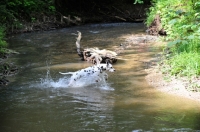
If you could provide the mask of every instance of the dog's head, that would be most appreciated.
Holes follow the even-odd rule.
[[[111,64],[108,62],[105,63],[107,64],[100,64],[100,67],[102,71],[106,70],[110,72],[114,72],[115,70],[112,65],[113,64]]]

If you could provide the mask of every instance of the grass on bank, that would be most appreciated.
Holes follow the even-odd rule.
[[[200,54],[198,53],[191,53],[193,52],[188,53],[186,52],[182,52],[182,53],[174,55],[173,57],[168,60],[164,60],[164,65],[162,67],[162,71],[165,73],[170,73],[172,75],[185,76],[190,77],[200,75]]]
[[[170,48],[170,57],[166,57],[164,61],[163,62],[163,70],[165,73],[169,73],[170,75],[181,76],[188,76],[186,77],[199,76],[200,74],[200,4],[199,0],[186,0],[188,1],[182,0],[151,0],[153,1],[153,5],[149,10],[148,14],[146,15],[148,16],[146,22],[147,26],[149,26],[153,20],[156,15],[159,14],[161,18],[162,28],[166,29],[167,34],[167,38],[166,36],[164,40],[168,42],[167,47]]]

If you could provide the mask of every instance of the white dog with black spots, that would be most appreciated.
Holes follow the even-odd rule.
[[[94,81],[95,82],[99,82],[105,79],[104,78],[107,80],[108,79],[108,75],[107,75],[106,71],[112,72],[116,71],[115,70],[109,62],[105,63],[107,64],[99,64],[92,66],[86,68],[75,72],[66,72],[68,73],[59,72],[59,73],[64,75],[71,74],[70,80],[68,86],[73,86],[73,84],[77,83],[75,82],[82,78],[92,77]]]

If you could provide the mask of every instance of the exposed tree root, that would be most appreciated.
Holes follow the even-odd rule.
[[[154,19],[152,23],[150,25],[147,30],[147,33],[151,35],[167,35],[166,32],[162,27],[161,22],[160,15],[157,14]]]

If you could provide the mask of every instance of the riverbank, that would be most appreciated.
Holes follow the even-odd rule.
[[[200,86],[200,77],[194,77],[191,79],[186,78],[188,77],[182,77],[170,76],[162,73],[162,70],[161,66],[157,63],[156,65],[152,65],[146,69],[145,70],[147,74],[145,78],[148,83],[159,91],[174,95],[179,96],[197,101],[200,103],[200,92],[197,92],[196,89],[200,89],[197,87]],[[155,44],[155,45],[152,46],[158,47],[160,46]],[[156,59],[158,58],[154,58],[152,59]],[[160,61],[159,59],[158,61]]]
[[[195,92],[192,90],[196,89],[194,88],[200,85],[200,77],[193,78],[192,81],[186,78],[187,77],[178,78],[166,75],[161,72],[161,66],[159,66],[159,63],[162,59],[162,53],[158,53],[157,55],[153,55],[156,57],[150,58],[150,60],[144,60],[144,63],[147,65],[145,70],[147,74],[145,78],[149,85],[153,86],[153,87],[162,92],[175,95],[184,97],[190,99],[200,102],[200,92]],[[126,47],[124,49],[128,48],[132,46],[138,46],[138,48],[143,48],[144,46],[147,48],[152,49],[152,47],[154,47],[153,49],[158,49],[163,47],[162,42],[159,42],[159,38],[157,36],[145,35],[135,35],[128,37],[125,39],[125,43],[122,46]],[[120,52],[123,52],[121,49]]]
[[[179,96],[180,96],[197,101],[200,103],[200,92],[196,92],[190,91],[190,87],[192,87],[193,83],[191,83],[188,79],[184,78],[180,78],[178,79],[174,77],[166,77],[168,76],[161,73],[159,66],[153,66],[150,68],[144,70],[147,72],[147,76],[145,78],[149,84],[157,89],[162,92],[168,93],[169,94],[173,94]],[[195,81],[193,82],[200,83],[199,78],[196,79],[192,81]]]
[[[13,64],[12,62],[8,62],[7,60],[10,56],[15,54],[19,54],[18,52],[8,49],[3,49],[6,50],[2,53],[0,53],[0,86],[3,86],[8,85],[9,81],[7,78],[9,76],[10,76],[14,75],[18,73],[18,67]]]

